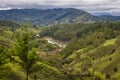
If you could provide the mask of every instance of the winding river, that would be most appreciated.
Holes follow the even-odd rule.
[[[49,37],[45,37],[45,38],[48,42],[49,43],[58,45],[60,48],[65,48],[67,44],[67,43],[62,42],[57,40],[52,39],[54,38]]]

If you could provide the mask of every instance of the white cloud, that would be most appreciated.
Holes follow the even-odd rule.
[[[120,9],[120,0],[0,0],[0,9],[4,9],[19,8],[41,8],[39,9],[43,8],[41,9],[45,8],[43,9],[48,8],[73,8],[82,9],[89,12],[93,13],[106,12],[113,14],[116,13],[114,14],[118,13],[119,15]]]

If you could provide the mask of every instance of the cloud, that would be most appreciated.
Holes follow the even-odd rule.
[[[118,16],[120,13],[120,0],[0,0],[0,9],[3,9],[1,10],[5,9],[20,8],[37,8],[41,9],[54,8],[75,8],[84,10],[94,14],[97,13],[109,13],[115,15],[117,14]]]

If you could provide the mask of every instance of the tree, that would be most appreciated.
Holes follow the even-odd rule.
[[[22,62],[21,63],[22,67],[25,69],[26,73],[26,80],[28,80],[28,77],[30,73],[30,67],[31,69],[34,63],[35,65],[37,58],[36,54],[32,47],[32,45],[30,45],[30,42],[32,38],[31,34],[28,30],[28,25],[29,27],[28,23],[25,23],[23,28],[22,31],[18,31],[16,36],[17,40],[17,46],[15,48],[17,52],[17,54]]]

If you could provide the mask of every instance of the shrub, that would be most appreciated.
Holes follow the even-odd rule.
[[[116,68],[115,66],[113,69],[114,72],[117,72],[118,70],[117,66]]]

